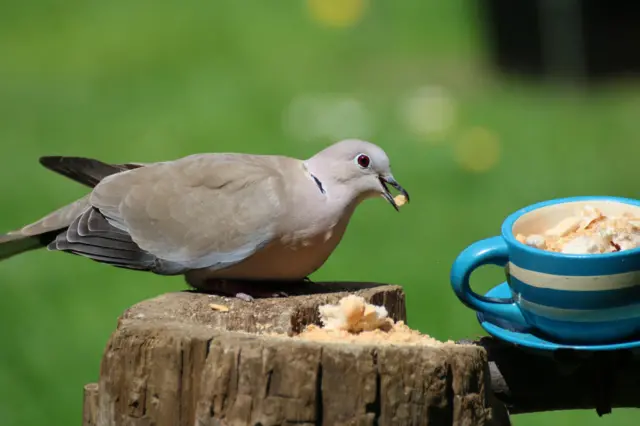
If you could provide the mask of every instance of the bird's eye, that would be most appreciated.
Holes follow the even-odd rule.
[[[370,165],[370,159],[367,155],[363,154],[358,154],[355,159],[357,164],[362,168],[368,168]]]

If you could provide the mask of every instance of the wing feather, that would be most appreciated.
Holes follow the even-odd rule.
[[[287,161],[296,161],[285,157],[257,156],[234,154],[201,154],[166,163],[159,163],[108,177],[99,183],[91,194],[91,204],[115,227],[127,232],[139,248],[163,261],[189,269],[225,267],[244,260],[275,238],[279,221],[282,215],[285,183],[280,170]]]

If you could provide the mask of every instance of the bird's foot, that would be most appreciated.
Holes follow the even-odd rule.
[[[248,294],[243,292],[236,293],[234,297],[247,302],[251,302],[255,300],[255,298],[267,298],[288,297],[289,295],[283,291],[279,291],[274,293],[270,292],[262,292],[257,296],[255,292],[251,292],[255,295]]]
[[[195,288],[206,293],[223,297],[230,297],[249,302],[259,298],[271,298],[286,297],[290,296],[286,292],[278,289],[282,287],[279,283],[270,282],[248,281],[216,279],[210,279],[202,282],[195,283],[189,282]]]

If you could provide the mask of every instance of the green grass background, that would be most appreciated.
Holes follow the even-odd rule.
[[[496,234],[505,215],[532,202],[562,196],[602,194],[636,197],[640,92],[635,85],[616,83],[588,93],[503,79],[486,66],[485,45],[472,2],[460,0],[441,2],[372,2],[356,24],[336,29],[313,19],[305,2],[285,1],[137,2],[55,1],[4,2],[0,19],[0,230],[14,229],[85,193],[83,187],[39,167],[37,157],[49,154],[82,155],[115,162],[168,160],[196,152],[227,151],[286,154],[306,158],[334,140],[329,136],[314,136],[304,132],[292,133],[283,118],[293,100],[306,94],[337,94],[360,100],[370,114],[365,136],[387,149],[397,179],[411,192],[412,202],[398,214],[381,200],[365,202],[356,214],[340,247],[313,279],[378,281],[402,284],[407,292],[409,324],[442,340],[484,335],[472,312],[460,304],[450,289],[447,272],[455,256],[472,241]],[[161,293],[185,288],[183,281],[113,268],[70,255],[37,251],[0,263],[0,425],[69,425],[81,422],[82,385],[97,379],[101,354],[121,312],[132,304]],[[418,135],[406,126],[401,107],[404,97],[423,86],[440,87],[456,108],[452,125],[435,136]],[[456,162],[456,146],[464,133],[479,127],[491,133],[501,149],[495,166],[481,173],[469,171]],[[516,415],[515,426],[547,424],[636,425],[640,417],[631,410],[619,410],[599,420],[594,411]],[[503,278],[501,269],[486,267],[474,275],[474,288],[484,292]],[[361,136],[336,129],[331,135]]]

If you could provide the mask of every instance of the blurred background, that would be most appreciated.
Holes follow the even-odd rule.
[[[638,197],[637,166],[640,155],[640,87],[634,77],[640,60],[637,4],[616,2],[527,0],[370,1],[360,0],[157,2],[40,1],[3,3],[0,15],[0,150],[1,232],[17,228],[86,193],[84,188],[39,166],[38,156],[59,154],[94,157],[109,162],[170,160],[193,153],[224,151],[288,155],[303,158],[346,136],[368,139],[387,149],[397,179],[409,190],[413,201],[397,213],[381,199],[366,202],[358,210],[340,247],[313,279],[390,282],[405,286],[410,325],[441,340],[483,336],[474,313],[462,305],[450,289],[447,273],[454,258],[470,242],[497,234],[505,215],[531,203],[556,197],[596,194]],[[67,254],[37,251],[0,263],[0,425],[69,425],[81,422],[82,385],[97,380],[102,352],[120,314],[132,304],[165,292],[185,289],[183,280],[117,269]],[[514,425],[636,425],[638,413],[618,409],[599,419],[593,410],[514,416]],[[502,269],[488,266],[474,274],[474,289],[484,292],[503,280]]]

